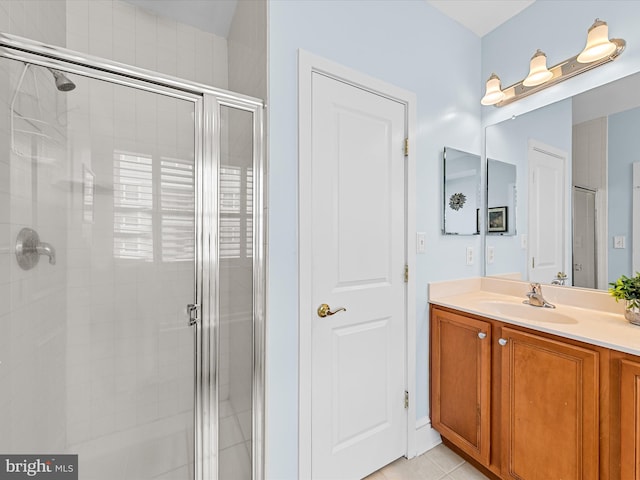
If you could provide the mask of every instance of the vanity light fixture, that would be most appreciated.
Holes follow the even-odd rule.
[[[586,46],[581,53],[549,68],[546,67],[546,56],[542,51],[538,50],[531,59],[529,75],[523,80],[504,89],[501,88],[499,77],[493,72],[486,83],[486,92],[480,103],[484,105],[504,106],[553,85],[614,60],[625,50],[626,42],[622,39],[609,39],[607,23],[597,18],[593,25],[589,28]]]

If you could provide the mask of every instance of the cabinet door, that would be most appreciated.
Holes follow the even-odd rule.
[[[433,308],[432,313],[432,352],[431,379],[432,411],[432,424],[435,429],[465,452],[485,465],[489,465],[490,417],[491,327],[490,323]]]
[[[640,479],[640,363],[627,360],[621,360],[620,402],[621,460],[621,479]]]
[[[504,477],[522,480],[585,480],[598,478],[599,437],[598,392],[598,352],[505,327],[498,342],[502,347],[502,406],[503,410],[502,429],[503,459],[502,472]]]

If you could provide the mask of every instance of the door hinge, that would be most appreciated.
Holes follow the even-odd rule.
[[[404,269],[404,282],[407,283],[408,283],[409,277],[409,268],[407,264],[405,264]]]
[[[407,138],[405,138],[404,143],[404,156],[408,156],[409,154],[409,139]]]
[[[409,408],[409,393],[410,392],[406,391],[404,393],[404,408],[407,409]]]
[[[532,257],[532,268],[535,268],[535,257]]]
[[[196,325],[199,321],[200,317],[200,305],[198,304],[188,304],[186,308],[187,313],[189,318],[188,321],[188,326],[192,326]]]

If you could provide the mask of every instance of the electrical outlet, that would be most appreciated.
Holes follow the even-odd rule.
[[[467,247],[466,250],[466,264],[469,265],[473,265],[474,263],[474,256],[475,258],[474,252],[474,248],[472,247]]]
[[[495,257],[495,251],[493,246],[487,246],[487,263],[490,264],[494,263]]]
[[[527,247],[527,242],[528,238],[526,234],[522,234],[520,237],[521,247],[521,249],[526,249]]]
[[[418,232],[416,236],[416,252],[420,254],[421,253],[425,253],[426,249],[426,234],[423,232]]]
[[[614,236],[614,249],[623,249],[625,248],[626,240],[625,236]]]

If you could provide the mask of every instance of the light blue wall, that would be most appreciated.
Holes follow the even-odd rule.
[[[640,135],[638,135],[638,125],[640,125],[640,108],[636,108],[621,113],[610,115],[608,119],[608,245],[608,282],[614,281],[622,274],[629,276],[635,274],[632,270],[632,222],[633,162],[640,162]],[[626,236],[626,249],[613,249],[613,236]]]
[[[482,270],[481,261],[472,266],[465,266],[465,248],[473,245],[479,253],[480,241],[479,236],[455,237],[441,235],[442,168],[441,153],[444,145],[466,151],[480,153],[480,39],[421,0],[305,1],[270,0],[269,5],[269,198],[269,245],[267,361],[267,477],[271,479],[297,479],[298,383],[297,161],[297,94],[297,51],[302,49],[413,92],[417,93],[417,171],[415,180],[417,187],[417,231],[426,233],[427,254],[418,255],[417,262],[417,390],[416,395],[418,419],[428,416],[428,337],[427,282],[479,275]]]
[[[491,73],[495,72],[501,79],[503,88],[521,80],[527,75],[530,58],[538,48],[546,53],[549,67],[576,55],[584,48],[588,29],[597,17],[608,22],[610,38],[624,38],[627,42],[627,47],[620,57],[611,63],[568,80],[522,100],[502,108],[482,107],[483,125],[489,125],[574,95],[640,70],[640,1],[603,0],[582,1],[566,0],[537,1],[518,15],[482,38],[482,86]]]

